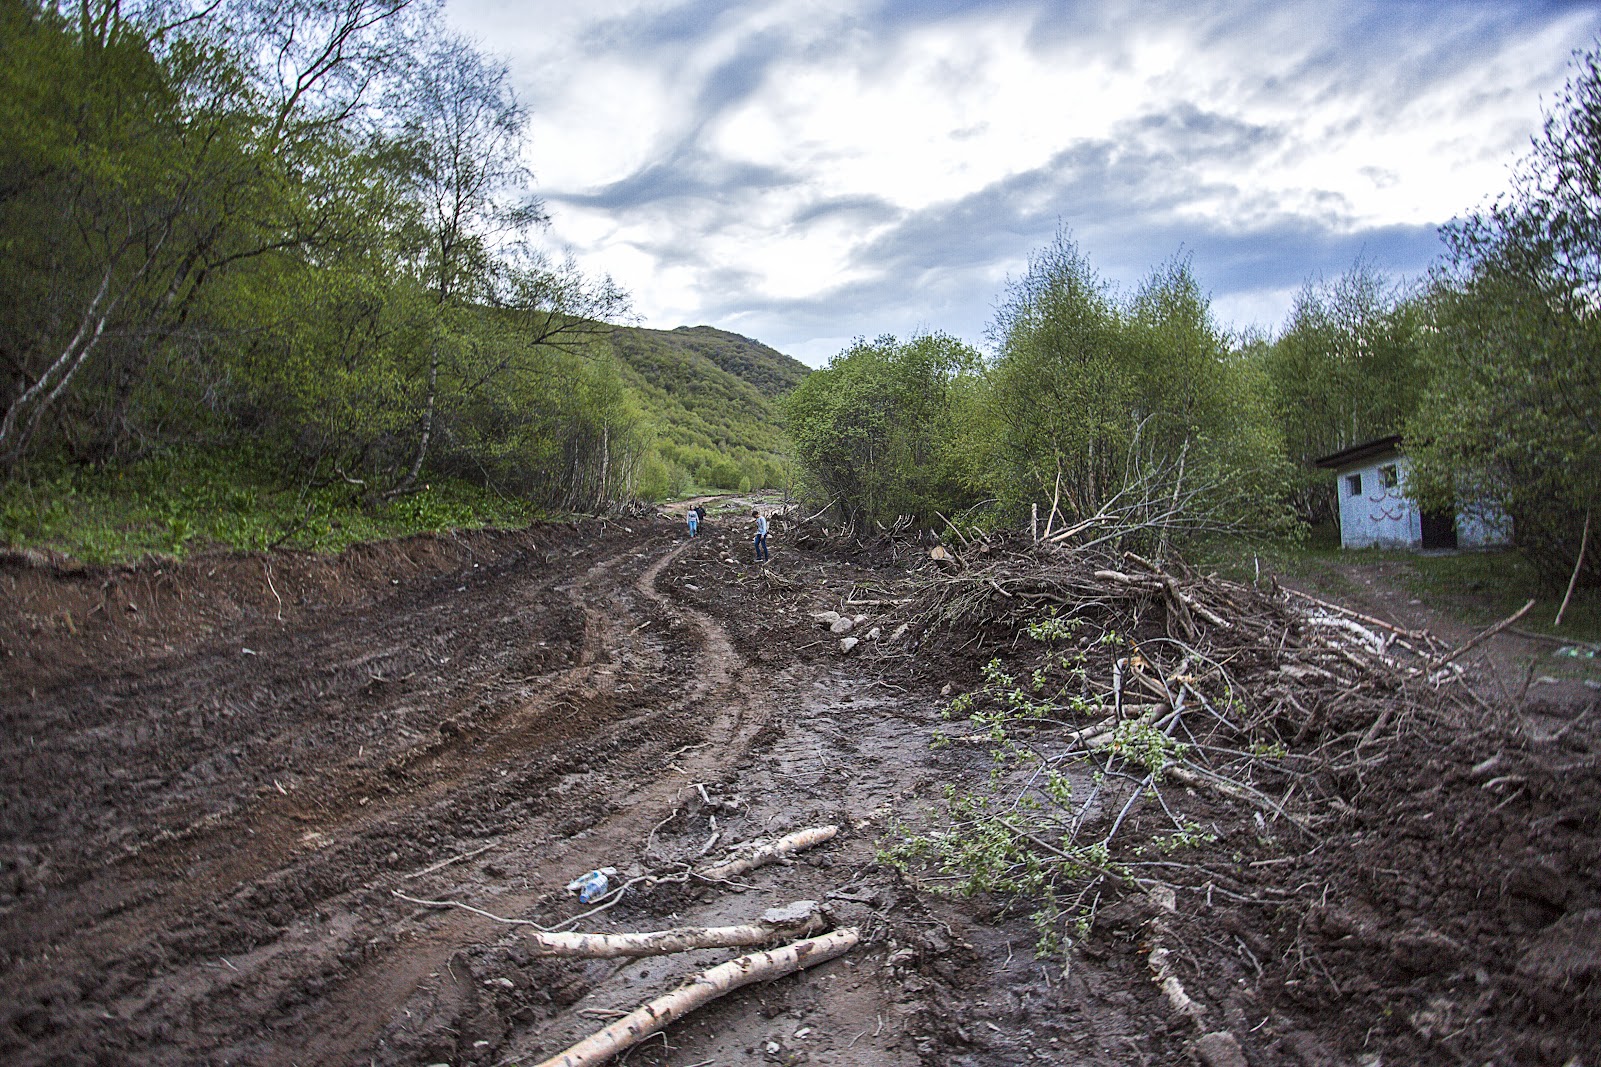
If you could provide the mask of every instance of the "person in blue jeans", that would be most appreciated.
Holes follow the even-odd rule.
[[[686,518],[689,536],[694,538],[697,534],[698,522],[698,514],[696,509],[692,507],[688,510]]]
[[[757,562],[765,562],[770,558],[767,547],[768,521],[759,511],[753,509],[752,514],[756,521],[756,529],[754,539],[756,558]]]

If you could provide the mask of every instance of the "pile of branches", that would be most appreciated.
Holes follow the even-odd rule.
[[[1385,751],[1410,724],[1447,716],[1452,703],[1477,700],[1436,639],[1271,586],[1263,590],[1103,546],[1069,549],[1042,540],[990,538],[934,552],[935,568],[919,585],[907,609],[914,641],[903,656],[990,654],[980,689],[954,696],[945,713],[954,724],[940,741],[991,748],[988,781],[967,791],[952,790],[943,824],[927,834],[908,834],[891,858],[932,888],[965,894],[990,893],[1030,902],[1045,949],[1086,936],[1104,889],[1232,892],[1214,871],[1189,879],[1184,862],[1151,858],[1199,847],[1228,832],[1214,821],[1223,807],[1243,811],[1260,838],[1307,850],[1320,840],[1319,827],[1351,811],[1366,771],[1385,761]]]
[[[918,585],[906,610],[918,652],[1016,648],[1029,626],[1045,616],[1070,621],[1087,658],[1082,698],[1116,705],[1128,685],[1171,705],[1183,691],[1196,706],[1213,707],[1220,698],[1234,705],[1233,729],[1247,735],[1291,730],[1293,739],[1371,723],[1397,704],[1435,706],[1442,699],[1473,700],[1467,689],[1443,685],[1462,676],[1449,650],[1427,631],[1407,629],[1267,583],[1265,588],[1196,573],[1177,558],[1163,563],[1106,547],[1066,548],[1026,538],[986,537],[935,552],[935,567]],[[1119,661],[1133,662],[1136,670],[1119,672]]]

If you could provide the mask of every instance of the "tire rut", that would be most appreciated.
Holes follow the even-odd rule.
[[[562,778],[562,751],[589,754],[656,715],[636,697],[670,659],[670,642],[658,642],[654,656],[642,656],[633,694],[619,692],[615,655],[639,599],[614,570],[642,554],[638,543],[622,543],[588,569],[564,598],[585,619],[576,666],[540,676],[530,696],[526,676],[509,686],[485,671],[446,698],[453,712],[490,705],[462,730],[452,730],[376,768],[326,760],[275,793],[170,832],[105,866],[85,871],[48,899],[8,908],[0,920],[4,987],[15,991],[23,1032],[38,1031],[30,1052],[43,1059],[85,1041],[84,1027],[115,1029],[125,1048],[168,1041],[173,1018],[218,1019],[217,1005],[253,1014],[238,994],[251,967],[289,971],[259,985],[292,988],[295,968],[309,968],[310,988],[328,984],[353,955],[373,955],[362,919],[308,938],[298,930],[351,906],[370,911],[378,887],[398,877],[383,872],[385,850],[393,867],[409,836],[418,854],[458,828],[465,834],[495,829],[487,813],[501,799],[493,787],[507,780],[527,794]],[[182,690],[214,670],[201,658],[159,668],[129,690]],[[26,992],[49,989],[56,973],[98,973],[102,979],[55,1001],[30,1005]],[[303,674],[340,657],[366,669],[354,635],[322,643]],[[402,618],[403,642],[380,641],[380,658],[395,658],[396,648],[428,638]],[[255,1004],[258,1030],[288,1005]]]
[[[583,738],[601,745],[635,735],[643,727],[681,720],[612,776],[640,783],[615,796],[608,813],[573,834],[559,834],[554,827],[532,828],[503,836],[498,853],[511,852],[533,858],[540,872],[527,889],[497,895],[493,906],[499,915],[523,915],[546,904],[573,872],[599,864],[595,857],[632,855],[654,825],[698,776],[714,777],[718,770],[742,757],[766,719],[736,689],[733,676],[744,663],[721,625],[699,612],[678,610],[654,587],[659,573],[685,550],[687,543],[659,556],[632,584],[632,589],[672,620],[682,618],[695,650],[695,665],[685,692],[661,705],[604,726],[584,722]],[[291,1064],[305,1057],[301,1051],[314,1044],[325,1062],[342,1062],[371,1052],[384,1029],[403,1013],[429,979],[452,974],[450,961],[464,946],[481,943],[503,932],[505,927],[461,911],[431,912],[392,913],[389,920],[415,934],[341,978],[337,989],[283,1031],[273,1050],[259,1050],[266,1064]],[[606,663],[639,628],[627,628],[628,615],[586,608],[586,617],[594,621],[593,662]],[[608,581],[610,568],[597,565],[572,591],[577,594],[625,584]],[[668,762],[663,755],[670,738],[675,741],[704,739],[693,756]],[[685,713],[713,701],[720,710],[709,722]],[[458,996],[455,1010],[468,1013],[474,998]],[[434,1004],[435,1013],[451,1010]]]

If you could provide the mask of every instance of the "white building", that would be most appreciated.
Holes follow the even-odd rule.
[[[1405,494],[1411,464],[1401,449],[1400,435],[1391,435],[1348,448],[1316,460],[1313,465],[1336,473],[1342,548],[1377,547],[1423,549],[1482,548],[1510,544],[1511,522],[1505,516],[1485,518],[1477,513],[1486,509],[1459,509],[1457,513],[1424,513]]]

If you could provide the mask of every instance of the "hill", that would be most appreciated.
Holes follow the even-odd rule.
[[[675,492],[685,491],[691,481],[702,486],[736,490],[747,477],[752,487],[784,485],[790,469],[783,440],[782,417],[775,401],[795,387],[809,371],[804,364],[752,339],[705,325],[667,330],[618,327],[610,337],[625,382],[639,396],[658,428],[658,451],[670,470],[669,479]]]

